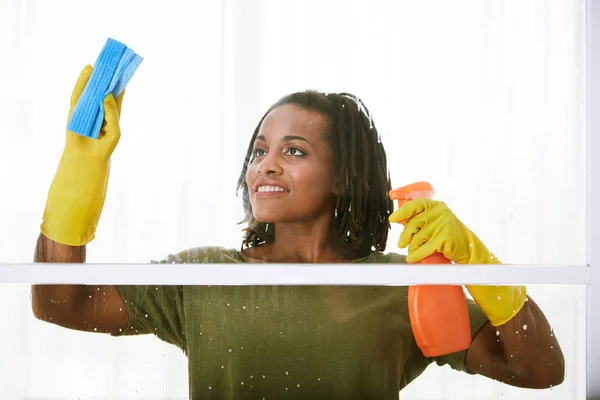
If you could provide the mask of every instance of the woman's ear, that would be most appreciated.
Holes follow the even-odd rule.
[[[332,191],[335,196],[339,196],[342,192],[343,188],[339,187],[340,186],[338,180],[335,180],[333,184]]]

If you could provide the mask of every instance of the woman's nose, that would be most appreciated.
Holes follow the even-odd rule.
[[[259,166],[258,170],[262,175],[277,174],[281,173],[282,168],[279,161],[275,155],[268,154],[262,161]]]

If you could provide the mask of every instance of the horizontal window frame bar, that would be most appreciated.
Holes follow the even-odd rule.
[[[0,264],[0,283],[59,284],[128,284],[151,285],[372,285],[476,284],[487,285],[534,284],[549,285],[589,285],[591,281],[591,271],[588,265],[513,265],[509,264],[495,265],[455,265],[360,264],[89,264],[31,263],[27,264]]]

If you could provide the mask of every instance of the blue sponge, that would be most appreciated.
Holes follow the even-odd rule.
[[[143,59],[124,44],[109,38],[103,48],[94,66],[93,71],[86,85],[72,114],[67,127],[68,130],[86,137],[97,139],[104,119],[104,111],[103,102],[105,97],[110,93],[116,98],[121,94]]]

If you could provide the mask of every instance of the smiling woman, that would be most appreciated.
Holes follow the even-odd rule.
[[[406,287],[246,287],[34,285],[31,293],[34,316],[44,321],[79,330],[124,335],[151,334],[182,349],[187,355],[191,398],[280,398],[284,392],[287,398],[399,398],[399,391],[422,373],[431,362],[471,374],[480,374],[511,385],[544,389],[563,382],[564,359],[558,342],[540,308],[527,296],[525,286],[470,286],[475,301],[467,301],[473,342],[469,350],[426,358],[415,342],[409,322]],[[391,220],[408,220],[399,247],[408,247],[409,254],[427,256],[437,251],[456,263],[482,264],[499,263],[490,251],[441,201],[411,200],[394,212],[388,193],[391,189],[385,151],[376,127],[362,101],[347,93],[327,94],[311,91],[287,95],[264,114],[252,137],[237,188],[242,189],[247,226],[241,250],[212,247],[194,248],[169,257],[162,262],[181,263],[230,263],[253,262],[284,263],[406,263],[405,256],[384,252]],[[103,205],[110,154],[118,142],[120,99],[105,99],[105,123],[98,141],[85,143],[103,156],[84,160],[102,164],[86,171],[102,171],[98,176],[88,172],[82,175],[71,164],[85,156],[69,131],[64,155],[51,187],[36,251],[36,262],[85,262],[85,245],[92,240]],[[72,106],[77,102],[91,69],[85,68],[73,92]],[[294,377],[294,393],[281,380],[281,372]],[[87,205],[86,213],[72,214],[81,203]],[[76,242],[72,233],[81,231]],[[518,333],[526,325],[526,334]],[[97,190],[76,190],[92,187]],[[68,180],[69,191],[63,185]]]
[[[247,153],[238,188],[242,190],[248,228],[244,243],[249,248],[248,253],[273,262],[341,262],[368,255],[374,250],[385,250],[389,226],[387,219],[394,207],[387,194],[391,188],[384,147],[368,111],[361,100],[347,93],[331,94],[308,91],[291,94],[281,99],[267,111],[255,131]],[[274,197],[272,201],[260,201],[274,195],[257,193],[261,185],[279,186],[288,191]],[[277,221],[277,229],[272,226]]]
[[[270,112],[261,125],[254,144],[253,154],[246,175],[246,185],[251,206],[250,211],[256,220],[265,223],[278,223],[275,235],[291,229],[297,234],[309,236],[315,230],[329,233],[332,220],[331,211],[335,205],[335,179],[332,149],[325,137],[328,129],[326,117],[316,112],[304,109],[294,105],[284,105]],[[283,235],[275,241],[281,242],[283,248],[287,247]],[[322,249],[333,254],[336,249]],[[314,224],[323,224],[319,228]],[[330,245],[326,240],[322,243]]]

